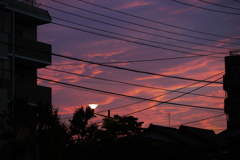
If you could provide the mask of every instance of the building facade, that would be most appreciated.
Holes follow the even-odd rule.
[[[35,0],[0,0],[0,151],[1,157],[11,159],[18,155],[13,154],[14,149],[13,145],[15,144],[16,140],[20,140],[26,138],[37,139],[37,131],[36,127],[37,117],[36,107],[38,103],[48,106],[51,105],[51,88],[37,85],[37,70],[51,64],[51,45],[37,41],[37,26],[51,23],[51,18],[49,14],[46,10],[41,9],[36,5]],[[20,99],[24,101],[27,108],[23,108],[16,102]],[[32,150],[28,153],[35,153],[27,156],[29,157],[27,158],[39,155],[37,150],[32,152]],[[37,148],[37,143],[32,148]]]
[[[227,128],[228,130],[240,128],[240,51],[232,51],[231,53],[230,51],[230,56],[225,57],[225,73],[223,83],[223,87],[226,92],[226,96],[224,104],[224,110],[227,116]]]
[[[0,113],[4,108],[8,102],[14,102],[14,100],[23,98],[30,104],[34,105],[41,101],[41,102],[51,104],[51,88],[40,86],[37,85],[37,69],[51,65],[51,45],[37,41],[37,27],[51,22],[51,18],[48,12],[45,10],[38,8],[35,0],[0,0],[0,98]]]

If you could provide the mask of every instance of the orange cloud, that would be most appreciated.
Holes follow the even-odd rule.
[[[174,75],[181,74],[181,76],[186,75],[191,75],[191,78],[202,79],[203,75],[199,73],[203,73],[205,77],[214,75],[219,73],[223,71],[223,66],[218,65],[214,65],[211,67],[209,67],[211,62],[217,61],[214,59],[205,59],[201,58],[203,59],[193,60],[195,61],[190,61],[186,63],[166,69],[162,69],[160,70],[160,74],[167,75]],[[137,78],[134,80],[151,80],[155,79],[164,78],[160,76],[145,76],[143,77]],[[206,70],[208,71],[206,74]],[[195,71],[196,69],[197,71],[197,72]]]
[[[209,60],[197,59],[199,60],[191,61],[187,63],[182,64],[175,67],[170,68],[166,69],[162,69],[160,70],[164,72],[162,74],[170,75],[179,74],[186,73],[192,70],[202,68],[200,67],[205,67],[206,65],[212,61],[215,61],[213,60],[207,59]]]
[[[94,69],[92,72],[93,75],[97,75],[103,73],[103,71],[99,69]]]
[[[118,51],[120,52],[115,52],[105,53],[107,52],[103,53],[100,53],[88,54],[88,57],[92,58],[99,57],[107,58],[112,56],[124,53],[126,51]]]

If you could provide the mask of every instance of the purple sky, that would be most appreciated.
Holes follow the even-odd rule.
[[[52,49],[54,53],[86,60],[134,70],[154,73],[153,75],[91,64],[57,57],[53,57],[53,64],[50,68],[111,80],[169,90],[174,90],[195,83],[195,81],[164,77],[157,74],[181,77],[200,80],[219,74],[208,81],[215,81],[223,76],[224,68],[224,56],[229,55],[229,51],[239,49],[240,39],[240,1],[211,0],[211,2],[222,6],[213,5],[202,1],[190,0],[180,1],[196,6],[202,7],[207,9],[198,8],[169,0],[158,1],[154,0],[88,0],[84,1],[74,0],[58,0],[62,3],[46,0],[38,0],[40,7],[49,11],[54,23],[45,25],[39,27],[38,40],[52,45]],[[127,98],[80,89],[66,87],[42,81],[38,85],[51,86],[53,95],[53,105],[58,108],[62,118],[71,117],[75,108],[79,106],[85,106],[91,102],[100,104],[95,112],[108,113],[103,111],[142,101],[137,99]],[[165,95],[153,99],[159,101],[167,101],[183,94],[174,92],[166,95],[167,91],[130,85],[63,73],[44,69],[40,69],[38,75],[45,78],[90,88],[148,99],[164,94]],[[169,126],[168,113],[171,118],[171,126],[175,127],[193,121],[223,114],[223,110],[213,110],[174,105],[165,103],[131,115],[145,122],[143,127],[147,127],[150,123],[158,125]],[[193,93],[211,96],[217,96],[218,98],[187,94],[168,102],[190,105],[224,109],[224,93],[222,84],[213,83],[201,88]],[[196,123],[189,124],[189,126],[212,129],[218,132],[226,128],[225,115]],[[158,104],[150,100],[111,111],[111,115],[119,114],[121,116]],[[208,83],[201,82],[178,91],[188,92]],[[187,58],[160,60],[161,59],[202,55],[209,55],[213,56],[202,56]],[[124,62],[124,61],[142,61],[135,62],[112,64],[108,62]],[[103,6],[111,9],[101,8],[95,5]],[[63,27],[58,24],[64,25],[70,27]],[[151,61],[144,61],[140,60],[153,60]],[[114,39],[109,37],[118,37]],[[210,33],[205,34],[199,32]],[[218,82],[222,82],[221,78]]]

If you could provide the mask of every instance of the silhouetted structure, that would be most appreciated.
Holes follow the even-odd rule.
[[[159,147],[154,151],[150,154],[155,154],[162,159],[182,159],[180,158],[189,159],[220,159],[223,155],[222,148],[225,146],[224,139],[216,134],[215,134],[213,130],[210,130],[192,127],[186,126],[180,126],[179,129],[174,128],[155,125],[151,124],[145,131],[141,137],[149,139],[155,145]]]
[[[41,101],[45,103],[51,104],[51,88],[40,86],[37,85],[37,69],[44,67],[51,64],[51,45],[40,42],[37,41],[37,26],[49,23],[51,22],[51,18],[47,11],[39,8],[36,5],[35,0],[0,0],[0,98],[1,96],[0,105],[1,111],[5,105],[9,102],[14,102],[15,99],[21,98],[26,99],[28,103],[34,105]]]
[[[51,105],[51,88],[40,86],[37,85],[37,69],[51,65],[51,45],[40,42],[37,41],[37,26],[49,23],[51,22],[51,18],[48,12],[45,10],[38,8],[34,0],[0,0],[0,141],[1,157],[4,157],[3,154],[8,157],[14,157],[13,151],[16,139],[22,139],[25,137],[37,137],[36,126],[36,107],[39,102],[44,105],[48,106]],[[22,108],[21,104],[16,101],[22,99],[29,108]],[[36,150],[36,158],[39,153]],[[9,150],[9,153],[5,152]],[[36,147],[37,149],[37,142]]]
[[[229,130],[237,128],[240,128],[240,51],[232,51],[231,53],[230,51],[230,56],[225,57],[225,73],[223,83],[223,87],[226,92],[226,96],[224,104],[224,110],[227,116],[227,129]]]

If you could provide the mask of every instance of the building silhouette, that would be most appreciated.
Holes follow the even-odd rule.
[[[230,54],[230,56],[226,56],[225,59],[225,73],[223,83],[223,87],[226,92],[226,97],[224,103],[224,110],[227,116],[227,129],[229,130],[238,128],[239,130],[240,126],[240,51],[231,51]]]
[[[150,151],[149,155],[154,157],[153,159],[157,157],[163,159],[181,159],[181,157],[185,159],[189,159],[224,160],[240,159],[240,153],[239,155],[240,147],[240,51],[231,51],[229,56],[225,56],[225,73],[223,81],[223,88],[226,92],[226,97],[224,103],[224,110],[227,117],[227,129],[217,134],[212,130],[198,128],[187,126],[180,126],[178,129],[169,127],[155,125],[151,124],[143,133],[142,137],[147,138],[150,146],[154,144],[155,150]]]
[[[40,86],[37,85],[37,69],[44,67],[51,64],[51,45],[37,41],[37,27],[51,22],[51,18],[48,12],[45,10],[38,8],[34,0],[0,0],[0,98],[0,113],[4,108],[8,102],[13,102],[17,99],[25,99],[29,105],[37,105],[40,101],[45,104],[51,104],[51,88]]]
[[[51,88],[37,85],[37,70],[51,64],[51,45],[37,41],[37,26],[51,23],[51,17],[47,11],[39,8],[38,7],[34,0],[0,0],[0,153],[2,158],[14,159],[14,156],[19,156],[14,154],[13,154],[16,147],[16,141],[21,141],[27,138],[29,139],[38,139],[36,126],[37,122],[37,110],[40,105],[49,107],[51,104]],[[37,148],[35,152],[33,149],[28,153],[34,153],[28,157],[39,157],[38,144],[37,140],[32,148]],[[24,102],[24,105],[23,105],[19,102]]]

